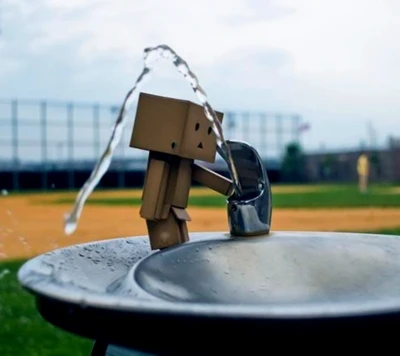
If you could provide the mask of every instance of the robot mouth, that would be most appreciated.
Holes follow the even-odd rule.
[[[202,142],[200,142],[197,147],[197,148],[202,149],[203,149],[203,145]]]

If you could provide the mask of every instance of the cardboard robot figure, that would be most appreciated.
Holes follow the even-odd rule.
[[[189,238],[187,224],[190,218],[186,210],[188,203],[190,187],[193,180],[221,194],[228,196],[233,190],[232,181],[202,166],[195,164],[193,160],[198,160],[213,163],[215,159],[217,146],[216,137],[211,124],[205,115],[202,107],[191,102],[142,93],[139,98],[136,116],[130,143],[130,147],[149,151],[147,170],[144,183],[140,216],[146,220],[151,248],[155,250],[186,242]],[[216,112],[218,117],[222,122],[223,114]]]

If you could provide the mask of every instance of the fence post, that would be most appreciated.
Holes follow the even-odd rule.
[[[300,139],[300,133],[299,128],[300,130],[301,117],[298,115],[294,115],[293,118],[293,139],[295,143],[301,144]]]
[[[233,138],[233,130],[234,132],[236,127],[235,118],[235,113],[231,112],[227,112],[226,116],[226,120],[223,120],[223,123],[226,123],[226,129],[227,135],[223,135],[227,138]]]
[[[74,178],[74,169],[73,165],[74,153],[74,146],[73,133],[74,129],[73,110],[73,103],[69,103],[68,105],[67,103],[67,128],[68,126],[67,132],[68,130],[67,134],[68,140],[67,138],[68,146],[68,183],[69,189],[74,189],[75,185]]]
[[[266,125],[267,121],[267,115],[264,113],[260,113],[259,117],[260,123],[260,130],[259,134],[261,134],[260,137],[260,148],[264,157],[266,158],[267,157],[268,147],[268,143],[267,136],[268,134]]]
[[[11,103],[11,120],[12,152],[12,156],[14,168],[13,171],[13,189],[17,191],[20,187],[19,180],[19,172],[20,168],[19,163],[19,141],[18,118],[18,101],[14,99]]]
[[[100,108],[99,104],[94,104],[92,110],[92,115],[93,119],[92,124],[93,124],[94,144],[94,149],[95,159],[98,159],[100,156]]]
[[[48,145],[47,138],[47,102],[43,101],[40,106],[41,128],[41,151],[43,167],[42,176],[42,186],[43,190],[46,190],[48,186],[48,160],[47,149]]]
[[[243,137],[244,141],[250,142],[249,137],[250,114],[247,112],[243,112],[241,116],[242,116],[243,124],[242,128],[243,130]]]
[[[280,160],[283,156],[283,140],[282,133],[283,135],[282,124],[282,116],[278,114],[278,115],[275,116],[276,122],[276,128],[277,144],[278,154],[280,158]]]

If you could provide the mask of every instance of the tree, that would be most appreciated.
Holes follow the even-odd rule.
[[[285,154],[282,163],[281,172],[282,180],[286,182],[305,182],[307,177],[306,172],[306,166],[305,157],[299,144],[294,142],[287,145]]]
[[[380,178],[382,171],[381,161],[378,153],[376,152],[372,152],[370,156],[370,161],[373,168],[374,166],[374,169],[378,178]]]

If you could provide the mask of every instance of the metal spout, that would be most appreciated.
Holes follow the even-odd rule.
[[[241,188],[241,192],[236,191],[228,198],[227,203],[228,220],[230,228],[231,235],[236,236],[256,236],[270,233],[272,210],[272,198],[271,189],[267,174],[263,164],[261,158],[255,148],[244,142],[227,140],[226,143],[230,150],[231,154],[237,173]],[[221,156],[227,161],[227,155],[222,152]]]

